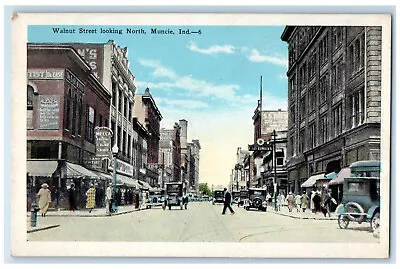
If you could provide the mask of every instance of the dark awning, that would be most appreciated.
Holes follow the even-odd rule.
[[[351,171],[349,167],[344,167],[346,168],[342,168],[339,173],[338,173],[336,178],[332,179],[329,183],[329,185],[343,184],[345,178],[346,178],[350,177],[351,173]]]
[[[30,176],[36,176],[51,177],[57,168],[58,164],[58,161],[42,160],[28,160],[27,163],[27,174]]]

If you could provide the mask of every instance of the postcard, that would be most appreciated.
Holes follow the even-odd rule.
[[[386,14],[197,14],[179,13],[63,14],[17,13],[12,17],[12,105],[11,252],[13,256],[193,257],[316,258],[389,258],[390,146],[391,16]]]

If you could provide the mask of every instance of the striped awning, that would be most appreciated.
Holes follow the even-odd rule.
[[[80,177],[91,178],[96,179],[94,178],[99,178],[99,175],[92,171],[87,169],[84,167],[80,165],[68,162],[65,162],[66,172],[65,177],[68,178],[75,178]]]
[[[332,185],[343,184],[345,178],[346,178],[350,177],[351,173],[351,171],[349,167],[344,167],[346,168],[342,168],[339,173],[338,173],[336,178],[332,179],[329,183],[329,185]]]

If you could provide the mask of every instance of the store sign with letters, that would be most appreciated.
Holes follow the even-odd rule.
[[[96,156],[99,157],[110,157],[111,155],[111,138],[113,134],[110,128],[106,127],[95,127],[94,131],[95,133]]]
[[[39,69],[41,70],[28,70],[27,73],[27,77],[28,79],[45,80],[62,80],[64,77],[64,71],[63,69],[55,70],[45,70]]]

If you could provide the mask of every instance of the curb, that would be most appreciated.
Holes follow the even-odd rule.
[[[295,216],[283,213],[275,212],[271,212],[278,215],[279,215],[288,217],[298,219],[305,219],[322,220],[337,220],[337,218],[330,217],[330,218],[314,217],[306,217],[308,216],[303,217]]]
[[[27,233],[31,233],[41,231],[50,229],[59,227],[61,225],[57,224],[55,225],[51,225],[39,228],[35,228],[28,230],[27,229]]]
[[[104,214],[97,215],[95,214],[91,214],[89,213],[76,215],[72,214],[48,215],[47,214],[46,218],[49,217],[109,217],[126,214],[138,211],[148,210],[146,209],[141,209],[139,210],[135,209],[133,210],[132,210],[121,212],[114,213],[110,215]],[[31,214],[27,214],[27,217],[31,216],[29,215]]]

